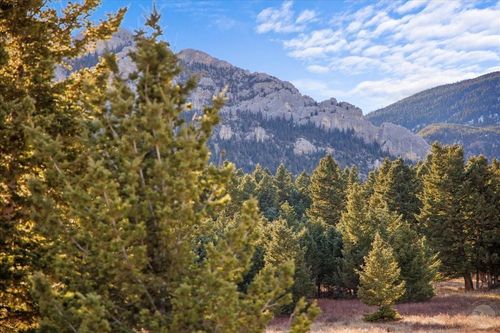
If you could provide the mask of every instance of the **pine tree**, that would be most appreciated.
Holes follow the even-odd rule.
[[[45,178],[31,184],[40,229],[53,245],[51,261],[44,272],[35,276],[33,293],[40,308],[42,331],[71,332],[115,332],[119,331],[178,332],[262,332],[276,309],[290,301],[288,290],[293,282],[293,262],[288,261],[276,266],[267,265],[258,272],[243,292],[240,287],[245,275],[251,268],[251,261],[262,234],[256,201],[246,202],[232,220],[222,216],[215,221],[230,200],[226,190],[233,169],[229,163],[221,169],[207,163],[210,156],[207,143],[219,118],[218,113],[224,100],[221,94],[191,122],[183,121],[183,112],[189,109],[187,98],[195,85],[193,78],[184,83],[175,80],[180,71],[176,57],[165,42],[158,41],[161,31],[158,25],[159,17],[155,11],[147,22],[153,33],[138,32],[135,39],[136,49],[129,54],[137,69],[126,82],[116,71],[109,77],[102,77],[101,84],[111,84],[105,95],[86,106],[91,117],[81,119],[83,130],[78,139],[80,151],[76,157],[66,155],[60,148],[61,141],[51,139],[42,128],[36,127],[31,131],[38,148],[37,156],[48,162]],[[46,190],[49,185],[60,188],[58,205],[54,205],[54,197]],[[109,68],[117,70],[112,57],[106,57]]]
[[[379,306],[378,312],[365,316],[367,321],[390,320],[398,319],[399,315],[391,306],[405,293],[405,282],[400,280],[400,270],[391,248],[388,244],[383,241],[379,233],[376,233],[371,249],[364,261],[365,262],[360,273],[360,285],[358,291],[358,295],[363,302],[368,305],[375,305]]]
[[[2,302],[0,312],[0,326],[8,330],[16,331],[36,326],[36,310],[30,296],[28,276],[45,264],[41,258],[47,249],[44,239],[36,233],[35,222],[30,217],[30,194],[27,188],[27,178],[39,175],[45,166],[33,156],[33,149],[27,137],[25,126],[30,122],[43,127],[50,136],[60,138],[65,144],[60,148],[74,152],[73,137],[79,133],[77,118],[79,111],[81,81],[75,77],[58,81],[53,80],[55,68],[82,54],[98,40],[109,38],[117,28],[124,14],[122,9],[96,25],[88,18],[100,1],[89,1],[68,5],[64,10],[58,11],[50,9],[46,2],[37,0],[23,1],[3,1],[0,7],[0,141],[0,258],[0,298]],[[81,32],[81,38],[73,40],[75,32]]]
[[[291,197],[289,202],[294,208],[297,214],[298,218],[302,218],[307,210],[311,206],[310,189],[309,191],[310,183],[310,177],[306,172],[302,172],[295,180],[294,185],[294,190],[291,194]]]
[[[307,213],[310,218],[321,220],[325,223],[335,226],[339,221],[341,213],[345,205],[345,192],[346,183],[342,176],[341,170],[330,154],[322,158],[312,175],[310,189],[312,203]]]
[[[401,277],[406,283],[405,293],[401,299],[408,301],[424,301],[429,299],[435,294],[433,284],[439,276],[438,272],[440,265],[437,255],[431,251],[425,238],[421,236],[406,222],[402,222],[389,236],[389,240],[394,252],[395,257],[401,269]]]
[[[338,284],[339,277],[338,274],[340,264],[342,240],[335,227],[326,224],[322,221],[310,220],[306,224],[306,230],[303,241],[306,248],[306,263],[311,269],[311,274],[315,283],[317,291],[317,298],[321,297],[321,293],[322,287],[330,287]]]
[[[279,206],[286,201],[290,201],[291,195],[294,190],[294,186],[292,174],[288,171],[282,162],[278,167],[274,176],[274,182],[277,189],[278,201]]]
[[[375,179],[374,187],[374,191],[381,195],[388,205],[389,210],[402,215],[404,220],[413,224],[415,221],[415,215],[420,211],[420,203],[417,196],[418,190],[418,181],[415,173],[410,167],[405,165],[403,160],[400,158],[391,162],[387,158],[383,163]]]
[[[353,293],[355,292],[359,283],[359,277],[357,270],[363,263],[363,258],[367,255],[371,245],[373,235],[376,229],[376,225],[371,221],[368,215],[368,209],[365,197],[360,185],[354,182],[348,189],[347,201],[346,208],[342,214],[341,221],[337,227],[342,237],[342,250],[341,271],[340,275],[341,285],[349,290]]]
[[[438,252],[444,271],[449,274],[459,274],[463,276],[466,290],[473,290],[472,275],[471,243],[472,233],[464,215],[464,172],[463,149],[458,145],[444,146],[434,143],[426,167],[428,171],[423,175],[422,184],[423,188],[420,197],[422,208],[417,218],[421,229],[426,235],[432,248]]]
[[[300,298],[304,298],[309,297],[314,290],[314,286],[312,282],[310,271],[305,262],[305,250],[301,245],[300,240],[303,233],[302,231],[297,232],[292,229],[285,220],[279,219],[274,221],[270,227],[270,241],[266,244],[265,259],[266,264],[272,266],[277,266],[290,260],[293,260],[295,269],[294,278],[294,283],[291,289],[292,295],[293,305],[298,302]],[[294,308],[289,306],[284,309],[289,311]]]
[[[470,158],[465,167],[465,198],[464,208],[466,223],[470,227],[473,246],[473,253],[472,262],[475,267],[476,277],[478,280],[480,272],[486,274],[488,283],[488,287],[492,288],[495,274],[499,269],[500,259],[500,243],[498,235],[500,234],[500,209],[498,203],[498,194],[495,183],[495,176],[493,170],[489,165],[485,157],[480,156]],[[476,280],[476,288],[479,288],[479,281]]]
[[[271,176],[265,172],[257,186],[256,191],[256,197],[259,203],[259,207],[262,213],[267,219],[271,221],[277,218],[279,213],[278,190]]]

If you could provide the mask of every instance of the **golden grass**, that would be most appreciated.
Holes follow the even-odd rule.
[[[436,285],[437,295],[429,301],[416,303],[402,303],[395,306],[404,318],[400,321],[388,323],[367,323],[362,320],[363,315],[374,311],[375,307],[369,307],[356,300],[346,300],[320,299],[318,303],[322,309],[322,313],[313,326],[312,332],[321,333],[360,333],[415,332],[438,333],[461,332],[465,333],[496,332],[500,333],[500,290],[487,291],[463,292],[461,280],[451,280],[445,282],[441,282]],[[285,332],[288,326],[289,319],[282,317],[274,320],[268,329],[266,333],[278,333]]]

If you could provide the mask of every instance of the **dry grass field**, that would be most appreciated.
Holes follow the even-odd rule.
[[[367,323],[362,320],[363,315],[374,310],[374,307],[369,307],[356,300],[343,300],[321,299],[318,302],[323,312],[313,326],[312,332],[319,333],[332,333],[337,332],[352,333],[421,332],[431,333],[436,332],[442,333],[455,332],[473,333],[486,332],[500,332],[500,290],[486,291],[480,291],[465,293],[461,290],[462,280],[452,280],[436,284],[437,295],[429,301],[418,303],[403,303],[395,306],[403,317],[400,321],[389,323]],[[288,318],[278,318],[270,326],[266,333],[285,332],[288,325]]]

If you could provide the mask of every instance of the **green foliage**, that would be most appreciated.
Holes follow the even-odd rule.
[[[279,204],[278,189],[274,183],[273,177],[266,173],[262,177],[258,183],[256,190],[256,197],[259,203],[259,207],[264,217],[271,221],[277,218],[279,214]]]
[[[423,205],[419,215],[418,220],[432,247],[438,252],[445,271],[450,274],[457,273],[463,275],[466,282],[466,289],[472,289],[472,283],[470,275],[472,267],[471,249],[472,245],[471,225],[466,222],[463,209],[464,201],[464,189],[463,184],[465,180],[463,154],[462,148],[458,146],[447,146],[443,147],[438,144],[434,144],[427,162],[428,172],[422,177],[423,187],[420,197]]]
[[[311,204],[310,190],[309,189],[311,180],[309,176],[306,172],[302,172],[295,180],[294,186],[295,190],[290,194],[290,198],[289,202],[294,208],[297,214],[298,218],[302,218],[307,210],[308,210]]]
[[[342,241],[340,236],[335,227],[328,225],[321,221],[313,220],[309,220],[306,225],[306,231],[304,235],[303,241],[306,247],[306,263],[311,269],[311,274],[314,279],[317,290],[317,297],[321,297],[321,286],[332,286],[338,284],[338,270],[340,263]]]
[[[464,215],[465,224],[471,226],[472,250],[472,261],[476,271],[487,273],[490,275],[498,275],[500,263],[500,240],[498,236],[500,233],[500,225],[499,188],[498,167],[496,162],[492,163],[490,167],[486,158],[482,156],[470,158],[465,167],[465,181],[464,188],[465,192]],[[490,278],[489,287],[492,287]]]
[[[402,318],[398,312],[396,310],[389,306],[381,306],[377,311],[371,314],[368,314],[363,317],[365,321],[371,322],[392,321],[398,320]]]
[[[293,285],[291,289],[292,297],[292,307],[288,306],[283,309],[286,311],[291,311],[297,302],[303,297],[308,297],[312,294],[314,287],[311,277],[310,270],[305,261],[305,250],[300,242],[303,232],[301,231],[298,232],[289,227],[286,221],[282,219],[278,219],[271,224],[269,233],[270,239],[266,246],[265,256],[264,258],[266,265],[274,267],[291,260],[293,261],[295,269]]]
[[[417,196],[419,188],[418,180],[413,169],[404,164],[403,160],[400,158],[391,162],[387,159],[385,159],[376,176],[374,187],[374,192],[381,196],[388,206],[389,210],[403,216],[403,220],[413,223],[415,222],[415,215],[420,211],[420,203]]]
[[[437,280],[440,263],[436,254],[432,252],[425,238],[421,236],[406,223],[402,222],[390,236],[390,242],[394,251],[394,255],[401,269],[401,277],[406,283],[405,293],[401,299],[407,301],[424,301],[430,299],[434,294],[433,282]]]
[[[311,176],[310,194],[312,202],[311,206],[307,212],[308,216],[312,219],[322,220],[323,222],[333,226],[339,222],[341,213],[345,205],[345,200],[346,182],[342,175],[340,168],[334,160],[331,155],[328,155],[321,160]]]
[[[35,157],[24,128],[30,122],[42,127],[52,137],[58,137],[66,144],[61,148],[76,153],[71,139],[79,134],[77,116],[80,111],[77,100],[72,98],[78,96],[81,82],[76,78],[57,82],[53,80],[55,67],[80,55],[97,41],[108,38],[117,28],[124,14],[123,9],[97,24],[92,23],[89,17],[101,1],[88,1],[70,4],[60,11],[50,9],[44,0],[4,1],[0,11],[0,138],[1,142],[0,153],[0,296],[2,302],[0,312],[0,326],[13,332],[36,327],[37,312],[28,291],[28,276],[45,264],[43,259],[46,249],[46,242],[35,230],[36,222],[30,219],[30,193],[27,187],[27,178],[39,175],[44,167],[43,163]],[[77,31],[82,32],[80,39],[74,41],[73,37]]]
[[[284,164],[281,163],[278,167],[275,174],[274,178],[274,182],[277,189],[278,200],[278,204],[280,205],[287,201],[290,201],[290,194],[294,192],[294,185],[292,175],[286,168]]]
[[[292,315],[292,319],[291,328],[289,333],[304,333],[309,332],[312,324],[315,318],[320,314],[321,310],[317,305],[316,301],[308,304],[305,301],[302,297],[297,303],[294,311]]]
[[[339,224],[338,229],[342,237],[342,249],[341,270],[340,277],[342,286],[354,292],[357,288],[359,281],[357,270],[362,264],[363,260],[370,248],[375,226],[369,218],[366,200],[360,184],[354,183],[348,189],[347,201],[346,208],[343,213]]]
[[[401,298],[405,291],[405,282],[400,280],[400,269],[395,258],[391,247],[383,241],[379,233],[376,233],[371,249],[364,261],[365,262],[360,273],[360,283],[358,291],[358,295],[363,302],[369,305],[375,305],[379,306],[379,313],[373,316],[386,320],[395,319],[395,312],[387,311],[394,302]],[[370,320],[375,318],[366,318]]]
[[[34,125],[31,134],[37,146],[37,157],[48,163],[44,177],[31,183],[39,230],[51,243],[49,265],[33,278],[33,294],[40,307],[41,322],[40,331],[75,332],[128,332],[144,330],[150,332],[259,332],[263,331],[275,311],[292,300],[289,290],[293,283],[293,264],[291,260],[261,267],[242,289],[244,280],[252,269],[252,261],[263,236],[260,216],[255,201],[245,201],[233,217],[222,214],[230,198],[226,191],[234,174],[230,163],[219,169],[208,164],[210,156],[207,143],[218,120],[218,112],[225,101],[221,94],[191,122],[184,121],[183,114],[191,106],[186,100],[196,83],[193,79],[181,84],[174,79],[180,72],[176,57],[165,42],[156,40],[161,33],[158,24],[159,16],[154,12],[147,23],[153,33],[139,32],[135,38],[136,48],[130,55],[137,69],[129,78],[134,85],[134,89],[116,73],[96,77],[92,99],[83,106],[84,111],[78,120],[82,125],[80,136],[74,138],[80,154],[73,156],[65,153],[60,140],[51,138],[42,127]],[[116,69],[112,57],[107,57],[109,68]],[[259,183],[273,183],[266,174]],[[238,189],[232,183],[233,194]]]

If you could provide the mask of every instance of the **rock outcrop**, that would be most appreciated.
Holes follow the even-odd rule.
[[[223,157],[231,160],[244,169],[249,170],[259,163],[273,170],[283,160],[293,172],[299,172],[305,169],[310,171],[321,157],[328,153],[332,154],[342,166],[357,165],[363,175],[384,158],[401,156],[405,159],[415,161],[425,156],[429,147],[425,140],[403,127],[391,124],[374,125],[364,117],[361,109],[347,102],[338,102],[335,97],[318,103],[309,96],[303,95],[290,83],[264,73],[254,73],[237,67],[197,50],[187,49],[178,53],[180,64],[184,69],[178,80],[182,81],[194,75],[198,78],[198,85],[190,97],[195,112],[199,112],[203,106],[211,103],[212,97],[226,87],[227,102],[221,113],[221,121],[212,138],[211,145],[214,161],[220,161]],[[74,68],[87,67],[97,63],[98,56],[108,50],[116,54],[121,72],[125,75],[133,71],[134,67],[127,54],[134,47],[131,35],[122,31],[107,42],[101,43],[87,55],[72,64]]]

